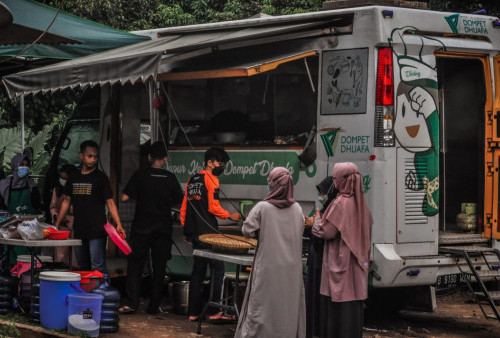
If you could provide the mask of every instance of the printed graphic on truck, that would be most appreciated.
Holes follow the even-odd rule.
[[[430,216],[439,213],[439,118],[437,106],[438,85],[435,58],[432,52],[435,48],[436,41],[445,49],[445,47],[439,40],[423,36],[416,37],[407,33],[417,28],[406,26],[392,31],[389,41],[397,60],[399,68],[399,84],[396,91],[396,111],[394,125],[394,132],[399,144],[407,151],[414,153],[414,171],[410,171],[405,178],[405,184],[408,189],[418,191],[425,189],[425,194],[422,206],[423,215]],[[427,41],[432,42],[427,45]]]

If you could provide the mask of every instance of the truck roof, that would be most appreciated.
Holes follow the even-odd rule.
[[[176,34],[196,33],[209,31],[226,30],[238,28],[265,26],[270,26],[280,24],[307,23],[319,20],[337,19],[352,20],[354,14],[359,12],[377,10],[381,11],[383,10],[396,11],[399,13],[411,15],[420,14],[430,15],[438,17],[443,17],[455,14],[454,12],[441,12],[424,9],[389,6],[372,5],[374,6],[364,6],[360,7],[326,10],[314,12],[297,14],[276,16],[261,16],[244,19],[211,23],[161,28],[145,30],[131,31],[135,34],[149,36],[154,39]],[[476,14],[457,13],[464,14],[473,19],[484,20],[499,20],[496,17]]]

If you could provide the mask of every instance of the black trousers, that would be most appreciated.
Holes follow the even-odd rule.
[[[364,300],[341,302],[332,302],[330,298],[331,297],[321,296],[320,300],[321,304],[320,321],[320,338],[362,338],[363,332],[364,310]]]
[[[221,297],[222,285],[225,272],[224,262],[193,256],[194,261],[189,288],[189,300],[188,311],[190,315],[199,315],[202,311],[202,284],[205,278],[208,265],[213,275],[214,285],[210,285],[213,291],[211,301],[219,301]]]
[[[152,265],[152,279],[151,296],[147,310],[153,311],[157,310],[161,301],[163,284],[165,276],[166,264],[171,257],[172,239],[172,227],[168,229],[153,232],[149,234],[132,233],[131,238],[131,246],[132,252],[128,257],[127,279],[126,284],[126,291],[129,302],[129,306],[135,309],[139,308],[140,303],[141,285],[141,281],[144,265],[148,257],[149,250],[151,249]]]

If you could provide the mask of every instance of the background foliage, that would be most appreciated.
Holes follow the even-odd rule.
[[[278,15],[307,12],[319,10],[322,4],[322,0],[85,0],[65,0],[63,9],[68,12],[86,18],[120,29],[128,31],[202,23],[241,19],[247,18],[260,13],[271,15]],[[60,0],[42,0],[46,4],[56,7]]]
[[[471,13],[482,9],[486,9],[486,15],[495,16],[500,17],[500,1],[496,0],[430,0],[429,5],[433,10],[454,12]]]

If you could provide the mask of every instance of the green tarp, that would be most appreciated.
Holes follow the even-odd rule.
[[[75,40],[81,42],[77,44],[35,44],[19,56],[28,57],[50,59],[72,59],[128,45],[147,40],[150,38],[113,29],[103,25],[68,14],[60,11],[48,32]],[[14,20],[14,24],[20,25],[43,31],[45,31],[56,14],[57,10],[53,8],[37,2],[28,0],[2,0],[12,13]],[[23,44],[17,44],[15,45],[4,45],[0,46],[0,57],[15,56],[27,46]]]

